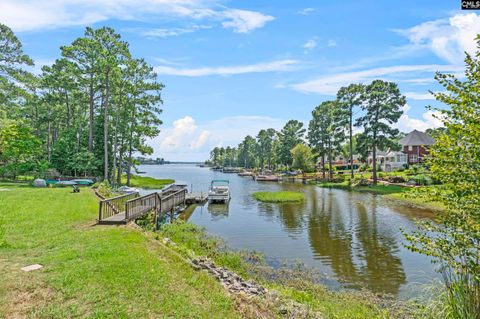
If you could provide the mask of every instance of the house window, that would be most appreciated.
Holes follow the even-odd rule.
[[[413,146],[411,145],[408,146],[408,151],[413,151]]]
[[[418,161],[418,155],[414,154],[412,155],[410,155],[410,159],[411,163],[417,163]]]

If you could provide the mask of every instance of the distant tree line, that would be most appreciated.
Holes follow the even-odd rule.
[[[78,176],[99,176],[114,183],[120,183],[121,173],[126,172],[129,181],[135,153],[152,154],[152,148],[145,143],[147,138],[158,136],[162,101],[160,93],[163,87],[150,65],[145,60],[132,57],[128,44],[112,28],[104,27],[98,29],[86,28],[84,35],[74,40],[71,44],[60,47],[60,57],[50,66],[44,66],[38,75],[28,71],[35,63],[22,51],[22,45],[15,35],[7,26],[0,24],[0,175],[14,178],[21,173],[42,176],[48,169],[53,169],[63,175]]]
[[[324,101],[312,111],[312,117],[306,130],[303,123],[296,120],[289,120],[279,132],[271,128],[262,130],[254,137],[247,135],[237,147],[215,147],[210,153],[210,162],[215,165],[230,166],[241,166],[247,168],[274,169],[283,168],[287,169],[292,168],[311,172],[318,157],[323,168],[328,162],[329,177],[332,178],[333,173],[332,162],[335,156],[342,153],[345,157],[349,158],[351,174],[353,178],[353,154],[360,154],[365,162],[370,152],[372,153],[373,163],[373,181],[377,183],[376,151],[399,147],[396,141],[400,135],[399,131],[393,127],[403,113],[402,108],[406,102],[405,97],[401,94],[397,84],[380,80],[376,80],[367,85],[361,84],[352,84],[339,90],[335,100]],[[363,129],[361,133],[353,134],[354,126]],[[325,178],[325,170],[321,169]]]

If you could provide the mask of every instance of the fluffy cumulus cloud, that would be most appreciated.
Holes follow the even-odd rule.
[[[285,124],[286,120],[275,118],[260,116],[234,116],[217,119],[198,124],[191,116],[186,116],[175,121],[163,130],[160,135],[148,142],[154,149],[153,157],[162,157],[169,160],[192,161],[202,161],[207,159],[209,155],[209,151],[216,146],[237,146],[246,135],[250,135],[255,136],[262,129],[271,127],[279,130]]]
[[[42,29],[86,25],[111,19],[147,21],[152,18],[165,17],[183,18],[189,21],[194,20],[205,20],[213,22],[220,22],[224,28],[230,28],[239,33],[246,33],[264,26],[267,22],[272,21],[275,17],[258,12],[224,7],[219,1],[199,0],[145,0],[141,1],[131,0],[1,0],[0,4],[0,21],[9,26],[15,31],[34,31]],[[161,34],[179,34],[192,31],[196,31],[190,28],[185,30],[157,31]]]
[[[197,126],[194,119],[190,116],[184,116],[186,117],[177,120],[173,122],[173,127],[167,130],[166,129],[166,134],[161,142],[160,146],[164,149],[169,149],[173,150],[178,148],[184,146],[185,142],[191,139],[197,130]]]
[[[306,93],[315,93],[325,95],[335,95],[340,87],[345,86],[351,83],[365,83],[370,82],[375,79],[381,79],[399,82],[403,79],[427,73],[432,74],[437,71],[443,72],[456,71],[462,70],[462,67],[460,67],[449,65],[402,65],[398,66],[394,66],[375,68],[349,72],[332,74],[324,76],[311,80],[292,85],[292,88],[298,91]]]
[[[216,75],[224,75],[222,76],[252,73],[260,73],[292,70],[293,65],[300,63],[298,62],[300,61],[287,59],[288,60],[279,60],[254,64],[234,66],[207,67],[195,68],[179,68],[166,65],[154,67],[157,74],[161,74],[181,76],[194,77]]]
[[[443,19],[428,21],[407,29],[399,30],[394,30],[409,39],[412,46],[423,48],[427,48],[443,59],[453,64],[461,64],[463,60],[465,51],[471,53],[475,52],[476,48],[475,38],[480,32],[480,16],[475,13],[462,14],[454,15],[447,19]]]
[[[225,10],[222,14],[226,19],[222,24],[224,28],[231,28],[237,33],[247,33],[255,29],[263,27],[267,22],[272,21],[274,17],[257,12],[244,10],[234,9]]]
[[[410,105],[406,104],[403,109],[403,114],[395,125],[396,128],[403,132],[409,132],[415,129],[420,131],[424,131],[429,128],[436,128],[444,126],[441,120],[441,113],[437,111],[433,111],[429,110],[422,114],[422,119],[412,118],[409,114],[411,107]]]

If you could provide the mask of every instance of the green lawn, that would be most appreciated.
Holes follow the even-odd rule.
[[[73,194],[70,189],[36,189],[23,185],[1,183],[0,188],[0,228],[3,223],[6,244],[0,250],[0,318],[23,317],[62,318],[80,317],[103,318],[157,318],[162,317],[183,318],[238,318],[243,316],[236,312],[232,300],[215,280],[203,272],[195,271],[169,250],[151,241],[137,230],[126,227],[93,226],[98,210],[97,200],[90,190],[82,188],[81,193]],[[42,264],[45,268],[31,272],[21,272],[20,267],[36,263]]]
[[[229,295],[215,279],[202,271],[195,271],[180,256],[207,255],[218,264],[232,269],[246,278],[253,276],[241,253],[229,250],[196,226],[185,223],[164,226],[158,235],[168,237],[177,244],[170,249],[161,244],[153,233],[144,233],[130,226],[95,226],[99,203],[89,188],[82,188],[80,193],[74,193],[68,188],[52,188],[36,189],[24,184],[0,183],[0,296],[0,318],[32,317],[39,318],[262,318],[279,318],[278,304],[268,301]],[[323,318],[393,318],[387,309],[380,308],[372,299],[353,293],[332,292],[321,286],[297,279],[287,282],[276,282],[254,277],[271,290],[277,290],[283,300],[295,300],[322,314]],[[19,268],[36,263],[43,265],[42,269],[30,272],[22,272]],[[248,252],[249,259],[263,259]]]
[[[138,187],[146,189],[160,189],[166,186],[175,182],[173,179],[156,179],[151,177],[136,175],[132,175],[131,177],[130,186],[133,187]],[[126,184],[127,178],[126,180],[126,175],[122,175],[122,184]]]
[[[253,197],[259,201],[273,203],[299,202],[305,200],[305,196],[304,194],[299,192],[283,191],[279,191],[275,192],[257,192],[253,194]]]

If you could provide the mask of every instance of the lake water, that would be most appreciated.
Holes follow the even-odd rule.
[[[332,287],[360,288],[364,287],[376,292],[389,293],[401,298],[421,295],[423,284],[430,284],[434,278],[438,278],[428,257],[410,251],[403,247],[404,238],[400,230],[410,231],[415,228],[414,218],[431,217],[430,212],[393,203],[372,194],[350,192],[332,189],[326,189],[300,183],[286,183],[256,182],[250,177],[240,177],[235,174],[227,174],[191,165],[170,164],[172,165],[146,165],[139,167],[139,171],[146,171],[145,175],[158,178],[171,178],[189,185],[189,192],[207,192],[212,179],[229,179],[232,198],[228,205],[208,204],[195,207],[188,221],[206,228],[208,232],[224,238],[229,246],[235,249],[248,249],[264,253],[271,263],[287,261],[292,262],[300,261],[322,272],[322,282]],[[303,192],[306,196],[306,201],[298,204],[273,204],[261,203],[252,198],[252,193],[259,191],[275,191],[288,190]]]

